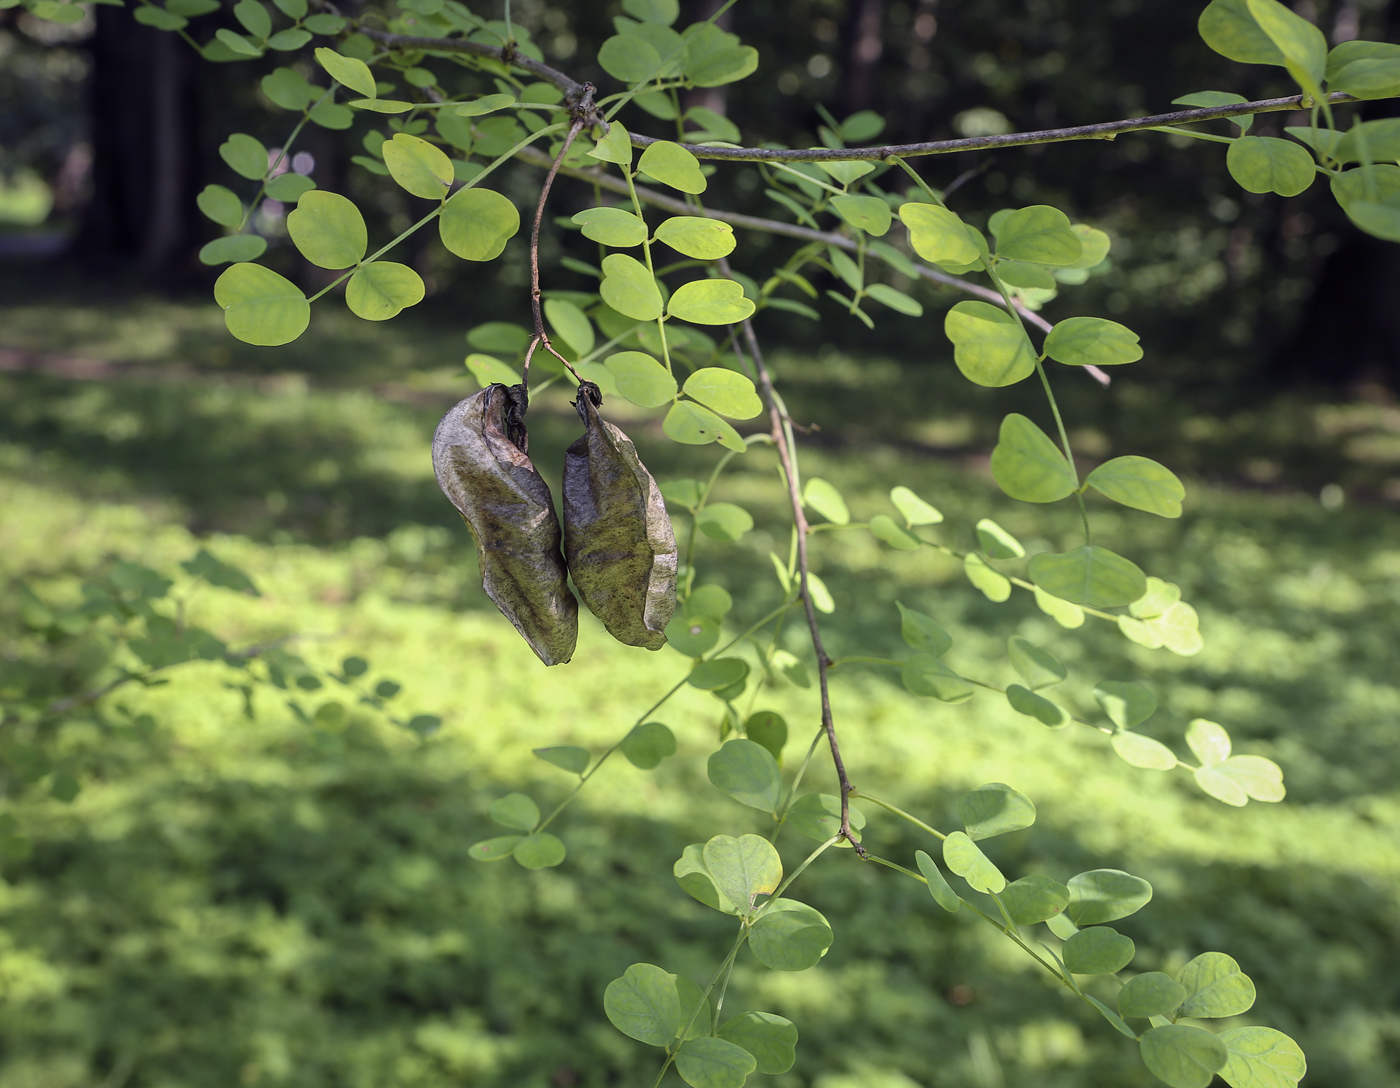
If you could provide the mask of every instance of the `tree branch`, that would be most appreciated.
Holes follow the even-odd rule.
[[[1285,97],[1212,107],[1188,109],[1150,116],[1109,122],[1009,134],[848,149],[777,149],[681,144],[699,158],[730,161],[773,162],[825,162],[870,161],[1093,139],[1114,139],[1119,133],[1304,108],[1302,94]],[[393,34],[363,27],[359,31],[384,46],[443,54],[468,54],[493,59],[531,73],[574,97],[581,95],[584,85],[562,72],[522,54],[512,47],[497,47],[458,38],[433,38]],[[632,145],[643,148],[658,141],[654,138],[631,133]],[[1325,96],[1331,104],[1359,101],[1349,94],[1333,93]]]

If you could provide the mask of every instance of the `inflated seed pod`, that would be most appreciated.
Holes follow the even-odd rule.
[[[566,582],[566,569],[560,549],[561,531],[548,486],[526,454],[527,440],[523,419],[525,387],[494,384],[456,404],[440,421],[433,440],[434,468],[440,487],[462,516],[478,548],[484,589],[506,618],[512,622],[546,666],[569,661],[576,645],[578,605]]]
[[[617,427],[602,420],[597,412],[602,400],[597,385],[583,381],[575,404],[588,431],[567,449],[563,480],[564,549],[573,581],[583,601],[615,638],[626,644],[656,650],[666,643],[664,630],[675,610],[677,551],[673,530],[658,486],[639,459],[632,441]]]

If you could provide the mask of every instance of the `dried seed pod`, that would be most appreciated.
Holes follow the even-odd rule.
[[[526,454],[527,441],[523,419],[526,396],[525,387],[494,384],[450,408],[439,424],[433,439],[434,468],[440,487],[462,516],[478,548],[485,591],[547,666],[569,661],[576,645],[578,605],[566,582],[567,571],[560,551],[561,531],[548,487]]]
[[[666,644],[664,629],[675,611],[677,551],[673,530],[658,487],[640,460],[630,439],[617,427],[602,420],[597,410],[602,398],[596,385],[583,381],[575,404],[588,430],[567,450],[564,472],[564,548],[573,581],[583,601],[618,641],[655,650]]]

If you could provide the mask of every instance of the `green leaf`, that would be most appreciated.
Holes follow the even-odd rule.
[[[213,240],[200,249],[198,257],[202,264],[215,265],[232,262],[244,262],[254,260],[265,252],[267,245],[265,239],[258,235],[240,234],[227,236]]]
[[[737,419],[747,419],[758,415],[762,409],[762,402],[758,396],[752,381],[742,374],[722,367],[709,367],[697,370],[685,382],[682,392],[717,412]]]
[[[1017,925],[1028,925],[1045,921],[1060,914],[1067,905],[1069,894],[1065,886],[1043,875],[1031,875],[1019,879],[1009,884],[1000,896],[1002,904]]]
[[[335,80],[364,98],[373,99],[377,97],[376,82],[367,65],[361,60],[345,56],[330,48],[318,47],[314,53],[315,59],[326,72]]]
[[[673,866],[673,874],[682,890],[703,904],[725,913],[737,915],[740,911],[719,890],[704,861],[704,844],[696,843],[686,847],[681,857]]]
[[[611,121],[608,132],[599,138],[594,147],[586,154],[600,160],[630,167],[633,154],[628,130],[616,121]]]
[[[1274,137],[1242,136],[1230,144],[1226,160],[1230,174],[1241,187],[1252,193],[1274,192],[1289,197],[1300,194],[1310,186],[1316,174],[1313,158],[1306,150],[1294,142]]]
[[[495,93],[486,95],[474,100],[456,105],[452,112],[459,117],[473,117],[485,115],[514,105],[517,100],[513,95],[504,93]]]
[[[333,130],[342,130],[350,128],[354,122],[355,116],[352,110],[327,98],[312,108],[309,115],[311,121],[322,127]]]
[[[745,679],[749,671],[749,666],[742,658],[722,657],[696,663],[688,679],[689,684],[701,690],[713,691],[724,689]]]
[[[637,83],[645,80],[660,67],[661,57],[650,43],[634,35],[618,34],[606,39],[598,50],[597,59],[600,66],[610,75],[624,83]]]
[[[1049,728],[1060,728],[1068,724],[1070,719],[1066,711],[1057,704],[1021,685],[1013,684],[1008,686],[1005,693],[1009,705],[1019,713],[1033,717]]]
[[[520,866],[529,870],[536,870],[558,866],[565,860],[566,850],[563,842],[551,833],[542,832],[529,834],[521,839],[513,848],[512,855]]]
[[[638,963],[628,967],[622,977],[609,982],[604,994],[604,1010],[610,1022],[622,1033],[641,1042],[658,1047],[666,1047],[672,1042],[683,1025],[680,1021],[681,1011],[674,975],[652,964]]]
[[[1073,266],[1083,256],[1083,247],[1066,214],[1048,205],[1034,205],[1011,212],[1001,220],[994,231],[997,241],[996,257],[1000,258],[1061,267]]]
[[[1219,1033],[1218,1037],[1227,1047],[1228,1061],[1218,1074],[1233,1088],[1292,1088],[1303,1078],[1307,1069],[1304,1053],[1295,1041],[1275,1029],[1259,1026],[1232,1028]]]
[[[1051,653],[1037,646],[1021,636],[1012,636],[1008,642],[1008,656],[1013,667],[1031,690],[1036,691],[1063,681],[1067,676],[1067,669]]]
[[[1212,0],[1198,19],[1198,30],[1205,43],[1214,51],[1230,59],[1244,63],[1284,65],[1284,55],[1260,26],[1248,9],[1247,0]]]
[[[921,539],[898,524],[887,515],[877,514],[870,519],[868,526],[872,535],[898,550],[915,551],[923,546]]]
[[[1113,974],[1130,964],[1135,952],[1134,941],[1107,926],[1092,926],[1080,930],[1065,943],[1062,956],[1066,969],[1075,974],[1090,975]]]
[[[1340,162],[1375,162],[1392,163],[1400,159],[1400,118],[1387,118],[1381,120],[1364,122],[1355,125],[1341,137],[1336,146],[1333,156]],[[1400,69],[1400,58],[1393,63]]]
[[[1185,987],[1164,972],[1147,972],[1136,976],[1127,982],[1118,994],[1118,1006],[1120,1014],[1126,1017],[1146,1018],[1156,1016],[1171,1016],[1186,997]]]
[[[1104,463],[1090,473],[1085,482],[1107,497],[1126,506],[1171,518],[1181,517],[1181,501],[1185,495],[1184,486],[1172,472],[1153,460],[1137,456],[1122,456]]]
[[[849,186],[875,169],[873,164],[863,161],[823,161],[812,164],[824,173],[833,178],[845,186]]]
[[[220,44],[230,53],[236,56],[249,57],[259,57],[263,55],[263,49],[242,35],[226,28],[220,28],[215,31],[215,40]]]
[[[1143,354],[1138,335],[1122,324],[1105,319],[1090,317],[1075,317],[1058,322],[1047,336],[1044,344],[1045,352],[1049,357],[1068,365],[1091,365],[1102,366],[1127,364],[1141,359]]]
[[[789,809],[786,816],[786,823],[795,831],[818,842],[823,842],[837,834],[840,826],[841,801],[838,796],[823,794],[807,794],[797,800]],[[862,813],[853,806],[849,806],[850,827],[856,832],[863,828],[866,822]],[[848,847],[848,843],[843,840],[838,845]]]
[[[145,5],[137,8],[132,14],[133,18],[136,22],[162,30],[171,31],[182,29],[189,24],[187,19],[163,8],[152,5]]]
[[[991,456],[991,469],[994,479],[1006,494],[1021,501],[1044,503],[1057,501],[1073,493],[1078,486],[1078,479],[1074,469],[1051,439],[1030,419],[1017,413],[1012,413],[1003,418],[998,443]]]
[[[1146,589],[1146,576],[1135,564],[1107,549],[1097,546],[1084,546],[1065,553],[1043,553],[1032,558],[1029,565],[1031,579],[1050,593],[1073,603],[1099,608],[1104,608],[1128,605],[1142,596]]]
[[[1028,827],[1035,822],[1036,808],[1029,798],[1003,783],[990,783],[978,787],[961,798],[958,803],[959,816],[969,837],[975,841],[990,838]]]
[[[931,654],[920,653],[913,656],[903,665],[901,677],[905,688],[916,695],[930,697],[952,704],[966,702],[974,693],[974,687]]]
[[[1326,65],[1328,49],[1325,38],[1321,30],[1276,0],[1246,0],[1248,11],[1257,24],[1282,54],[1285,66],[1304,91],[1315,97],[1320,96]]]
[[[347,283],[345,296],[348,308],[359,317],[373,321],[381,321],[395,317],[405,308],[421,302],[425,295],[425,285],[417,273],[405,265],[384,261],[375,261],[358,268]]]
[[[964,572],[969,581],[990,600],[999,604],[1009,599],[1011,592],[1011,583],[1005,576],[992,568],[977,553],[970,553],[964,557],[963,566]]]
[[[1228,1054],[1224,1043],[1213,1033],[1197,1027],[1173,1024],[1150,1029],[1140,1039],[1143,1060],[1149,1071],[1172,1088],[1208,1088],[1215,1074],[1226,1064]]]
[[[1003,875],[966,833],[958,831],[950,833],[943,843],[944,862],[951,871],[960,876],[976,891],[999,893],[1008,885]]]
[[[686,1039],[708,1036],[714,1013],[707,996],[702,988],[690,978],[677,975],[675,979],[680,1005],[680,1028],[677,1033],[677,1039],[684,1030]]]
[[[1225,762],[1231,756],[1231,742],[1227,731],[1217,723],[1198,718],[1190,722],[1186,734],[1187,744],[1204,766],[1208,767]]]
[[[261,346],[276,346],[295,340],[309,325],[310,306],[302,292],[282,276],[260,265],[239,262],[221,273],[214,287],[215,299],[225,312],[225,323],[232,335],[244,342]]]
[[[266,40],[271,32],[271,15],[265,6],[257,0],[240,0],[233,8],[233,14],[246,31],[256,39]]]
[[[743,508],[731,503],[710,503],[696,514],[696,523],[699,530],[712,539],[728,542],[733,542],[753,528],[753,517]]]
[[[616,207],[593,207],[575,214],[571,221],[580,225],[584,236],[603,245],[622,248],[637,246],[646,240],[648,233],[646,225],[642,219],[632,212]]]
[[[1363,100],[1390,98],[1400,93],[1400,52],[1389,56],[1354,60],[1342,67],[1335,76],[1329,78],[1328,91],[1346,93]],[[1380,45],[1386,43],[1367,43]]]
[[[761,745],[771,753],[775,759],[781,759],[782,751],[788,737],[788,727],[783,717],[774,711],[760,711],[750,715],[744,724],[744,733],[747,738]],[[716,585],[702,588],[719,589]]]
[[[627,14],[645,23],[653,23],[663,26],[671,26],[679,16],[680,10],[678,0],[623,0],[622,7]]]
[[[299,21],[307,14],[308,8],[307,0],[273,0],[276,7],[289,18],[295,21]]]
[[[291,172],[287,172],[271,179],[265,186],[265,196],[286,203],[297,203],[302,195],[316,187],[314,180],[307,176]]]
[[[1083,625],[1085,618],[1083,610],[1078,606],[1047,593],[1037,585],[1034,589],[1035,601],[1040,610],[1051,617],[1063,628],[1074,629]]]
[[[810,477],[803,489],[802,501],[832,524],[847,525],[850,520],[849,510],[839,491],[827,481],[818,477]]]
[[[1183,1017],[1235,1017],[1250,1010],[1254,1003],[1254,983],[1231,957],[1221,952],[1205,952],[1183,967],[1176,979],[1187,989],[1179,1013]]]
[[[757,1071],[765,1075],[776,1075],[786,1072],[795,1063],[795,1046],[798,1040],[798,1032],[794,1025],[783,1017],[764,1012],[746,1012],[727,1021],[720,1029],[718,1038],[741,1047],[755,1058]]]
[[[975,529],[979,544],[985,554],[990,558],[1001,560],[1024,557],[1025,549],[1015,537],[995,522],[988,518],[983,518],[976,524]]]
[[[1201,108],[1206,108],[1244,103],[1248,101],[1244,96],[1234,93],[1209,90],[1185,95],[1172,100],[1172,104]],[[1230,118],[1231,122],[1237,125],[1243,131],[1248,131],[1255,117],[1247,114]]]
[[[953,638],[930,617],[923,613],[907,608],[900,603],[896,602],[901,618],[901,635],[907,645],[918,652],[932,655],[941,658],[952,647]]]
[[[367,248],[367,230],[364,219],[355,204],[345,197],[322,190],[312,190],[302,196],[297,207],[287,215],[287,228],[296,247],[309,262],[322,268],[342,269],[355,265],[365,256]]]
[[[737,1043],[715,1037],[700,1037],[683,1042],[676,1055],[675,1062],[677,1071],[683,1080],[694,1088],[741,1088],[747,1077],[758,1066],[755,1057]]]
[[[1074,270],[1089,270],[1095,268],[1106,258],[1111,247],[1111,240],[1108,234],[1103,231],[1084,224],[1074,224],[1072,228],[1081,243],[1083,250],[1081,259],[1066,268]],[[1245,117],[1246,121],[1253,119]]]
[[[1400,200],[1393,197],[1384,203],[1365,201],[1356,202],[1346,207],[1346,212],[1353,222],[1364,231],[1376,237],[1391,241],[1400,241]]]
[[[703,279],[686,283],[677,288],[668,303],[668,316],[696,324],[715,325],[733,324],[745,320],[753,314],[756,305],[745,296],[743,286],[735,280],[721,279]]]
[[[908,229],[911,246],[920,257],[933,263],[962,265],[977,262],[981,254],[967,227],[955,213],[936,205],[920,202],[910,202],[899,207],[899,217]]]
[[[997,263],[996,271],[1000,279],[1005,283],[1018,288],[1041,290],[1055,290],[1058,282],[1054,274],[1044,267],[1028,263],[1002,260]]]
[[[518,354],[525,350],[531,338],[530,332],[520,325],[508,322],[489,321],[475,327],[467,333],[468,344],[482,351]]]
[[[545,300],[543,305],[544,315],[555,332],[560,337],[580,356],[590,354],[595,344],[595,334],[592,324],[582,310],[573,303],[565,299],[552,298]]]
[[[473,352],[466,357],[465,365],[483,388],[495,382],[509,386],[521,383],[521,376],[519,372],[491,356]]]
[[[309,16],[303,21],[303,25],[314,33],[323,35],[338,34],[346,25],[346,21],[343,17],[323,14]]]
[[[945,333],[954,345],[955,362],[964,376],[977,385],[1000,387],[1016,383],[1033,373],[1037,356],[1019,322],[1004,310],[985,302],[965,301],[952,306],[945,318]]]
[[[513,203],[500,193],[487,189],[472,188],[459,191],[444,204],[439,220],[440,238],[447,249],[459,258],[475,261],[489,261],[500,255],[508,241],[518,232],[520,225],[519,213]]]
[[[747,447],[733,427],[710,410],[690,401],[680,401],[673,405],[663,421],[663,433],[673,440],[684,444],[701,445],[716,441],[727,448],[742,453]]]
[[[837,215],[850,226],[864,231],[874,237],[880,237],[887,233],[892,221],[892,214],[889,204],[881,198],[871,196],[851,195],[833,196],[830,203]]]
[[[942,513],[921,498],[909,488],[902,486],[897,486],[890,491],[890,499],[910,527],[914,526],[941,523],[944,519]]]
[[[767,812],[776,811],[781,788],[779,767],[773,755],[761,745],[746,739],[729,740],[708,758],[707,771],[711,783],[740,803]]]
[[[601,261],[604,277],[599,288],[603,301],[619,313],[638,321],[651,321],[661,316],[663,308],[661,295],[654,278],[644,265],[634,258],[623,254],[610,254]]]
[[[526,795],[516,792],[497,800],[490,806],[489,815],[493,821],[504,826],[530,832],[538,825],[541,815],[535,802]]]
[[[742,79],[757,69],[759,58],[756,48],[741,45],[737,36],[710,24],[702,26],[695,34],[687,33],[683,74],[698,87],[720,86]]]
[[[1069,881],[1070,901],[1065,915],[1078,926],[1090,926],[1130,916],[1151,900],[1152,888],[1148,881],[1120,870],[1098,869],[1078,874]]]
[[[638,351],[627,351],[610,355],[605,362],[608,371],[614,376],[620,396],[642,407],[655,407],[672,402],[677,392],[675,380],[669,372],[650,356]]]
[[[1283,800],[1285,793],[1281,768],[1274,762],[1263,757],[1248,755],[1235,755],[1210,769],[1226,777],[1244,791],[1249,798],[1265,802],[1277,802]]]
[[[866,295],[899,312],[910,316],[919,317],[923,315],[923,307],[921,303],[909,296],[885,284],[876,283],[866,286]]]
[[[277,105],[285,109],[299,112],[305,109],[314,97],[314,90],[301,73],[290,67],[280,67],[263,77],[260,84],[264,94]]]
[[[512,856],[513,848],[525,837],[517,835],[495,837],[475,843],[468,849],[468,854],[473,860],[484,861],[500,861]]]
[[[780,898],[770,902],[750,931],[749,944],[756,958],[770,969],[785,971],[801,971],[815,966],[826,953],[834,938],[829,924],[823,915],[810,906],[793,900]]]
[[[783,869],[778,853],[769,841],[757,835],[748,834],[737,838],[723,835],[713,837],[704,846],[702,854],[706,869],[719,892],[731,903],[740,907],[744,913],[752,913],[757,895],[770,895],[782,881]],[[744,741],[730,741],[730,745],[752,743]]]
[[[1138,768],[1166,771],[1173,770],[1178,762],[1174,753],[1167,746],[1156,740],[1130,731],[1125,730],[1114,734],[1111,738],[1111,743],[1116,753],[1126,762]]]
[[[261,180],[267,172],[269,165],[269,159],[266,147],[252,136],[242,133],[234,133],[219,148],[219,153],[227,165],[241,176],[251,180]]]
[[[242,223],[244,208],[242,202],[235,193],[223,186],[212,184],[205,187],[195,199],[201,213],[219,225],[236,229]]]
[[[393,180],[412,195],[431,200],[442,200],[454,179],[454,169],[450,159],[440,148],[418,137],[401,132],[382,145],[381,154]]]
[[[590,755],[587,749],[574,746],[553,746],[533,749],[533,754],[538,758],[571,774],[581,775],[590,762]]]
[[[919,850],[915,855],[918,868],[927,881],[929,891],[933,898],[942,908],[951,913],[957,912],[961,904],[959,898],[949,885],[934,861],[925,851]]]
[[[655,233],[655,238],[683,255],[702,260],[718,259],[730,255],[736,244],[733,229],[728,223],[697,216],[676,216],[663,221]]]
[[[1137,682],[1125,682],[1105,681],[1094,688],[1093,695],[1113,723],[1120,729],[1125,730],[1133,728],[1150,718],[1157,708],[1157,700],[1151,689]]]
[[[697,194],[704,192],[707,182],[694,155],[678,144],[667,141],[659,141],[648,146],[638,160],[638,170],[656,181],[686,193]]]
[[[659,722],[647,722],[634,727],[621,743],[620,748],[623,754],[634,766],[644,770],[654,769],[663,759],[675,754],[677,747],[674,735],[668,727]]]

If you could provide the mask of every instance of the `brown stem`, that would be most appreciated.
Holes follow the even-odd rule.
[[[681,144],[698,157],[717,160],[798,162],[877,161],[893,156],[902,158],[1091,139],[1112,139],[1120,133],[1168,125],[1176,125],[1303,108],[1301,95],[1226,105],[1175,111],[1158,115],[1063,128],[997,135],[848,149],[775,149]],[[532,59],[509,47],[497,47],[458,38],[433,38],[393,34],[361,27],[359,32],[386,46],[441,54],[462,53],[492,58],[530,73],[571,95],[580,94],[584,85],[564,73]],[[1334,91],[1325,98],[1332,104],[1358,101],[1352,96]],[[654,138],[632,134],[632,145],[643,148],[658,141]]]
[[[775,391],[751,322],[746,319],[742,324],[745,342],[769,408],[770,430],[787,482],[797,541],[797,560],[801,594],[817,665],[821,708],[821,723],[827,739],[839,783],[841,804],[840,836],[846,839],[863,859],[867,853],[852,834],[849,819],[849,796],[853,791],[840,750],[830,701],[828,673],[831,661],[825,650],[809,587],[807,537],[810,530],[803,507],[789,439],[791,421]],[[728,276],[730,270],[726,259],[717,262]]]
[[[522,384],[528,397],[529,367],[536,348],[541,345],[559,360],[578,381],[582,380],[572,365],[552,345],[545,329],[542,311],[539,264],[539,239],[544,211],[552,185],[573,142],[584,126],[602,122],[593,104],[594,86],[586,83],[579,86],[579,93],[570,105],[572,122],[560,148],[553,160],[541,189],[532,228],[530,247],[531,287],[530,295],[535,332],[526,354],[522,370]]]

